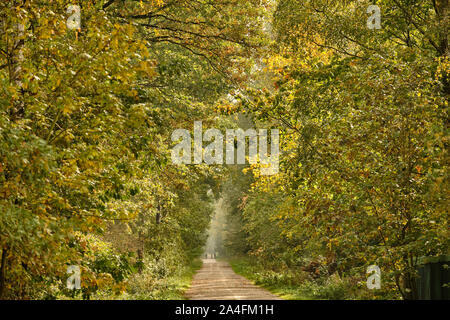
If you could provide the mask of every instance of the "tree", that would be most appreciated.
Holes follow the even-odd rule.
[[[383,1],[379,3],[383,17],[383,29],[375,31],[366,28],[366,2],[322,1],[280,1],[274,16],[274,24],[278,41],[267,64],[275,76],[275,91],[263,90],[251,92],[252,100],[243,98],[243,105],[262,122],[284,126],[282,172],[276,180],[258,178],[255,194],[285,192],[292,206],[279,207],[278,222],[286,239],[302,239],[301,246],[316,255],[336,256],[342,272],[357,270],[364,275],[362,266],[375,263],[383,267],[386,287],[396,289],[405,298],[414,298],[417,257],[424,255],[435,255],[448,253],[448,213],[445,208],[448,154],[448,72],[446,68],[448,57],[448,22],[448,2],[416,1],[413,7],[401,1]]]
[[[82,264],[94,279],[97,272],[89,267],[84,237],[102,235],[112,221],[135,224],[136,237],[158,214],[160,225],[152,224],[153,232],[162,238],[164,232],[175,237],[178,250],[192,247],[182,241],[195,238],[191,246],[197,246],[203,241],[202,230],[206,229],[210,200],[200,199],[188,205],[184,193],[201,181],[208,181],[211,171],[204,169],[170,167],[170,129],[177,127],[186,127],[193,117],[208,118],[214,101],[240,82],[240,70],[248,65],[248,55],[257,51],[259,23],[252,20],[260,11],[246,0],[221,3],[176,1],[78,1],[81,11],[81,30],[67,29],[67,1],[28,0],[3,2],[0,6],[1,25],[0,42],[0,206],[0,243],[1,253],[0,292],[7,298],[43,297],[48,286],[41,290],[38,283],[56,283],[64,278],[67,265]],[[201,210],[185,219],[197,220],[201,214],[203,222],[183,230],[177,223],[185,222],[180,213],[195,208]],[[151,251],[162,252],[150,241]],[[135,222],[142,218],[146,224],[140,226]],[[204,192],[204,187],[198,187],[195,192]],[[241,32],[248,28],[249,36]],[[166,204],[158,207],[159,200]]]

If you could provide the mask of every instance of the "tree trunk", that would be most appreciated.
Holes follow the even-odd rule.
[[[139,248],[137,252],[138,256],[138,272],[141,273],[142,273],[143,269],[143,252],[141,248]]]
[[[2,251],[1,261],[0,268],[0,299],[2,299],[4,291],[5,291],[5,285],[6,267],[6,260],[8,252],[8,249],[3,248]]]
[[[448,57],[449,53],[449,48],[448,37],[449,29],[448,25],[449,25],[450,14],[449,12],[450,8],[449,4],[449,0],[434,0],[433,2],[438,22],[438,28],[439,28],[438,32],[439,42],[438,47],[439,45],[438,52],[439,56],[444,57]],[[448,76],[449,75],[445,75],[443,81],[443,90],[445,94],[450,95],[450,80]]]
[[[409,300],[417,300],[418,298],[418,293],[416,283],[416,278],[409,272],[405,274],[404,278],[404,282],[405,294],[404,299]]]
[[[19,118],[23,118],[25,111],[25,103],[23,97],[23,85],[22,81],[23,71],[22,66],[24,59],[23,51],[24,43],[24,36],[25,26],[19,22],[15,27],[15,40],[13,44],[14,46],[11,52],[11,56],[9,66],[10,80],[11,84],[16,85],[18,89],[21,93],[21,98],[16,101],[15,102],[11,111],[11,120],[14,121]]]

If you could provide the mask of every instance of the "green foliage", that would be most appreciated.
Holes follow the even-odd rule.
[[[145,265],[147,266],[142,273],[132,275],[129,280],[129,287],[126,294],[120,297],[124,299],[143,300],[184,300],[184,293],[190,285],[193,276],[197,270],[201,268],[201,260],[197,259],[192,259],[189,264],[184,265],[180,264],[177,267],[177,271],[171,274],[165,274],[165,266],[163,262],[150,261]]]
[[[113,254],[109,252],[98,254],[90,267],[94,271],[100,273],[106,273],[110,274],[116,282],[120,282],[126,279],[129,274],[132,273],[133,269],[130,264],[129,257],[123,254]]]
[[[185,2],[145,1],[75,1],[81,8],[81,30],[67,29],[67,1],[32,1],[10,1],[0,4],[0,241],[0,256],[5,262],[0,272],[0,297],[13,299],[58,298],[58,290],[74,298],[80,297],[64,290],[67,265],[79,265],[82,269],[84,298],[120,294],[130,274],[146,268],[145,261],[158,261],[159,271],[151,270],[165,278],[184,265],[205,243],[212,201],[206,194],[210,189],[217,194],[221,173],[206,167],[172,166],[170,160],[171,134],[174,128],[189,128],[193,118],[213,122],[212,112],[215,102],[243,81],[242,74],[252,65],[250,55],[257,56],[263,42],[257,17],[264,11],[255,5],[256,1]],[[99,246],[100,252],[91,252]]]
[[[278,2],[273,21],[275,39],[270,56],[265,62],[266,72],[272,81],[263,88],[254,87],[241,97],[240,109],[252,114],[258,127],[276,126],[282,129],[282,152],[280,174],[275,177],[261,177],[257,166],[250,168],[256,182],[237,196],[244,200],[237,206],[249,252],[267,266],[279,260],[290,268],[297,266],[307,268],[306,260],[319,265],[317,274],[336,273],[356,279],[364,279],[367,265],[375,264],[381,267],[384,288],[390,297],[416,298],[415,280],[418,257],[445,254],[450,249],[448,221],[448,110],[449,88],[448,71],[448,2],[436,2],[434,8],[429,1],[417,1],[412,7],[405,1],[377,1],[382,11],[382,30],[373,31],[366,27],[368,1],[306,1],[288,0]],[[318,297],[341,296],[342,292],[330,285],[318,291]]]
[[[368,1],[315,0],[147,1],[74,1],[81,6],[82,24],[80,31],[67,29],[67,1],[6,1],[0,5],[0,255],[0,298],[14,299],[57,298],[102,298],[123,295],[130,279],[130,297],[151,298],[181,297],[178,281],[193,270],[187,267],[205,246],[214,201],[221,194],[230,213],[223,251],[229,255],[246,254],[260,263],[263,269],[254,273],[254,281],[295,293],[296,287],[320,299],[399,297],[417,298],[415,284],[417,257],[448,254],[450,246],[448,203],[448,113],[450,89],[450,71],[448,37],[449,1],[425,1],[387,0],[377,1],[382,13],[382,29],[370,30],[366,25]],[[278,128],[282,131],[280,174],[272,177],[261,176],[258,165],[221,167],[171,165],[171,134],[174,128],[192,129],[194,119],[223,129],[233,121],[219,116],[240,112],[238,127]],[[383,272],[383,291],[367,294],[361,286],[367,265],[378,264]],[[68,265],[80,265],[83,276],[82,294],[65,290]],[[339,274],[340,281],[329,280]]]

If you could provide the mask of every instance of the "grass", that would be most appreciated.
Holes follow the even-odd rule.
[[[193,277],[196,273],[202,266],[202,261],[198,258],[192,261],[178,277],[174,277],[169,280],[170,284],[165,291],[161,295],[162,300],[186,300],[185,294],[191,285]]]
[[[130,289],[117,299],[126,300],[186,300],[185,293],[190,286],[194,275],[201,267],[202,263],[201,259],[197,258],[192,260],[190,264],[184,267],[181,271],[169,276],[160,278],[155,278],[155,274],[150,273],[136,274],[132,278],[129,289]]]
[[[197,259],[194,259],[186,270],[180,277],[179,284],[180,282],[180,288],[179,295],[176,297],[180,299],[172,299],[175,300],[185,300],[185,294],[191,285],[193,277],[196,273],[202,266],[202,260],[199,258],[195,258]]]
[[[306,273],[299,269],[292,270],[282,269],[284,271],[276,271],[276,268],[265,267],[248,257],[236,257],[228,260],[233,270],[237,273],[252,281],[256,285],[258,285],[268,290],[272,293],[286,300],[386,300],[399,299],[387,288],[383,290],[373,291],[368,290],[364,285],[358,285],[353,281],[356,279],[350,277],[342,278],[335,274],[331,276],[324,276],[314,280]]]
[[[264,288],[283,299],[288,300],[311,300],[312,298],[305,295],[298,286],[290,284],[289,281],[283,281],[282,275],[276,279],[272,277],[266,277],[266,270],[259,265],[255,264],[249,257],[236,257],[228,260],[234,272],[247,278],[255,284]]]

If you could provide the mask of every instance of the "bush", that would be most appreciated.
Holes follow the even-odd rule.
[[[168,263],[166,259],[154,260],[146,259],[144,270],[139,275],[139,273],[131,275],[128,280],[128,288],[127,293],[122,296],[123,299],[144,300],[175,300],[184,299],[183,295],[185,290],[189,285],[194,272],[201,267],[201,261],[198,259],[193,259],[189,265],[179,265],[176,272],[166,267]]]
[[[343,300],[352,298],[351,289],[347,282],[340,279],[334,279],[334,277],[330,277],[325,281],[321,284],[320,282],[316,281],[308,281],[303,283],[300,287],[301,292],[306,296],[316,299],[333,300]]]

